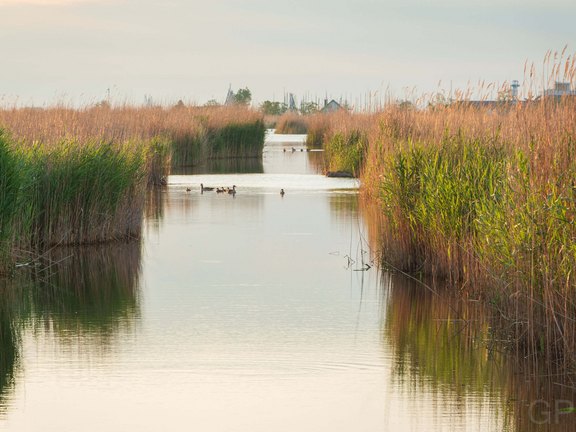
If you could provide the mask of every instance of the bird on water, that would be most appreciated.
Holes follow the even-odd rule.
[[[203,193],[205,191],[213,191],[214,189],[214,187],[204,187],[202,183],[200,184],[201,188],[201,193]]]
[[[285,194],[285,193],[284,189],[281,189],[280,194],[282,198]]]

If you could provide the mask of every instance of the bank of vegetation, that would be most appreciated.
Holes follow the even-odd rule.
[[[55,246],[99,243],[114,240],[139,238],[147,185],[162,184],[171,168],[200,164],[209,159],[228,158],[261,158],[265,132],[261,115],[242,106],[197,108],[180,105],[169,109],[158,107],[135,108],[127,106],[115,108],[103,104],[83,109],[56,108],[40,109],[25,108],[0,110],[0,263],[4,273],[16,261],[26,260],[25,256],[35,251]]]
[[[275,125],[276,133],[281,134],[305,134],[309,131],[307,126],[308,122],[307,118],[303,116],[296,113],[288,112],[279,117]]]
[[[483,299],[496,313],[500,335],[519,351],[530,354],[543,354],[573,367],[576,351],[576,284],[574,274],[576,264],[576,104],[573,98],[561,100],[545,98],[533,102],[484,107],[465,103],[437,105],[422,109],[393,105],[379,113],[368,115],[341,114],[323,118],[316,129],[309,123],[309,133],[321,135],[331,170],[341,169],[357,174],[361,179],[364,198],[378,203],[382,224],[380,243],[383,262],[392,269],[412,274],[427,274],[444,281],[472,298]]]

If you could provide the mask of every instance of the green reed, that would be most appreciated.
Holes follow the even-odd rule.
[[[24,234],[29,236],[31,244],[41,246],[96,243],[105,241],[139,237],[142,217],[144,189],[146,185],[146,162],[144,148],[129,145],[119,146],[109,142],[90,142],[81,144],[73,141],[64,141],[48,148],[38,144],[22,153],[26,167],[22,201],[26,203],[23,210],[29,225],[24,228]]]
[[[326,165],[328,171],[344,171],[356,176],[360,174],[364,159],[367,147],[367,139],[366,134],[358,130],[343,132],[337,132],[326,140],[324,144],[324,153]]]
[[[16,155],[11,151],[7,137],[1,130],[0,132],[0,262],[4,262],[9,254],[9,246],[12,235],[13,222],[17,215],[20,188],[22,179],[21,175],[20,162]],[[2,266],[0,264],[0,271]]]
[[[205,159],[204,153],[207,146],[207,139],[205,130],[202,128],[196,131],[192,131],[174,136],[171,139],[171,167],[186,167],[196,165]]]
[[[261,157],[264,143],[266,129],[263,121],[259,119],[254,122],[246,123],[232,123],[216,128],[210,128],[207,133],[207,145],[206,154],[207,158],[246,157]]]
[[[232,122],[228,124],[209,126],[200,125],[195,131],[171,136],[171,167],[179,167],[195,166],[205,162],[210,159],[235,158],[256,158],[261,157],[266,131],[263,120],[259,119],[254,121],[244,122]]]
[[[5,135],[0,135],[0,167],[2,171],[0,178],[0,213],[2,268],[7,269],[8,261],[18,254],[57,245],[100,243],[113,240],[135,238],[140,236],[146,185],[151,172],[155,153],[165,151],[161,142],[115,144],[110,142],[86,142],[64,141],[49,146],[38,143],[32,145],[11,142]]]
[[[413,272],[417,271],[448,279],[458,286],[465,286],[490,303],[501,319],[500,330],[521,350],[555,357],[561,355],[564,361],[572,363],[570,353],[576,352],[576,301],[573,271],[576,266],[576,190],[575,186],[576,170],[574,139],[569,133],[550,146],[544,146],[539,139],[524,147],[511,145],[497,134],[480,135],[459,129],[446,131],[439,140],[411,134],[385,136],[386,144],[372,145],[368,160],[376,166],[364,180],[367,188],[376,189],[387,229],[385,244],[394,249],[394,267]],[[384,259],[391,262],[384,245]]]

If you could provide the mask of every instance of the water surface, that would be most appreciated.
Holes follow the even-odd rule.
[[[477,313],[424,290],[419,283],[378,271],[371,254],[369,215],[358,205],[357,180],[322,177],[322,152],[307,152],[301,137],[270,136],[261,161],[201,167],[170,176],[167,189],[150,193],[144,242],[96,248],[52,250],[41,266],[18,273],[12,281],[3,281],[0,309],[0,429],[12,431],[127,431],[189,430],[210,431],[451,431],[568,430],[569,419],[538,424],[530,420],[532,402],[543,395],[530,393],[505,360],[487,345],[489,327],[459,318]],[[237,195],[200,192],[200,186],[237,186]]]

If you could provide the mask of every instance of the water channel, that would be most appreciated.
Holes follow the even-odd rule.
[[[571,430],[573,418],[558,414],[557,400],[567,401],[570,395],[543,390],[543,381],[526,377],[488,342],[488,327],[476,318],[479,306],[456,304],[427,290],[413,280],[380,271],[374,260],[376,224],[359,202],[357,180],[331,179],[321,176],[322,152],[306,151],[302,137],[269,134],[262,161],[216,163],[171,175],[168,188],[150,193],[143,242],[111,246],[50,251],[39,268],[18,271],[12,279],[0,281],[0,430],[15,431],[300,431],[518,431]],[[236,186],[237,194],[201,192],[200,186]]]

